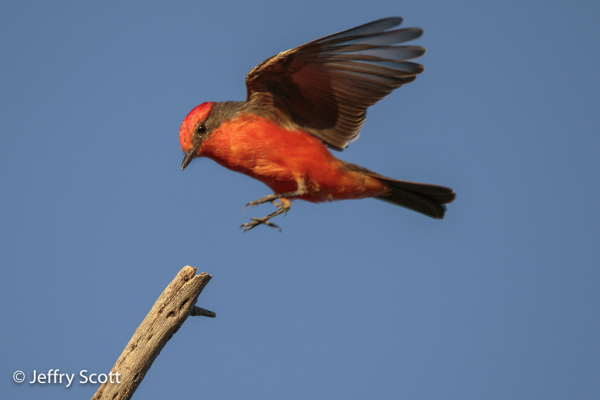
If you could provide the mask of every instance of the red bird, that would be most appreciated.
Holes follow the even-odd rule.
[[[426,49],[416,46],[394,46],[420,37],[424,31],[418,28],[388,30],[401,24],[403,18],[395,17],[379,20],[310,42],[267,59],[250,71],[246,77],[247,97],[246,102],[207,102],[196,107],[185,118],[180,129],[180,144],[185,154],[182,164],[182,171],[195,157],[209,157],[226,168],[245,174],[266,184],[275,193],[246,204],[252,206],[272,201],[278,210],[262,218],[254,218],[240,227],[247,231],[262,224],[279,229],[270,219],[289,210],[292,198],[316,202],[373,197],[440,219],[444,216],[445,205],[455,198],[453,190],[442,186],[394,180],[334,157],[328,148],[340,151],[357,138],[366,116],[366,109],[402,85],[413,81],[424,69],[421,65],[407,61],[422,56]]]

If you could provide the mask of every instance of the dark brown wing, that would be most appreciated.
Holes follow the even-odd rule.
[[[403,18],[395,17],[379,20],[345,31],[319,39],[279,54],[264,61],[247,74],[246,81],[248,106],[266,111],[273,106],[291,119],[291,123],[316,136],[332,148],[341,150],[358,137],[359,131],[366,117],[366,109],[402,85],[413,81],[424,69],[421,65],[407,61],[419,57],[425,53],[425,49],[417,46],[392,46],[421,37],[423,31],[417,27],[387,31],[391,28],[401,24]]]

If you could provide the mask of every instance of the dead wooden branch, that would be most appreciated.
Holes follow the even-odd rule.
[[[204,272],[196,276],[196,269],[186,265],[162,293],[125,348],[111,371],[112,384],[109,379],[100,387],[91,400],[100,400],[109,399],[113,400],[130,399],[154,361],[162,349],[189,316],[202,316],[215,317],[215,313],[195,306],[198,297],[212,277]]]

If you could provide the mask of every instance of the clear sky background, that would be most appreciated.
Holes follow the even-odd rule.
[[[600,10],[599,1],[271,1],[250,2],[38,2],[6,1],[0,2],[0,318],[0,390],[4,399],[91,398],[98,385],[34,385],[13,383],[12,372],[57,369],[67,373],[108,372],[160,293],[185,264],[214,275],[197,304],[216,312],[217,319],[189,318],[158,357],[133,398],[291,399],[600,399]],[[245,99],[244,75],[262,60],[303,43],[380,18],[397,15],[405,17],[404,27],[422,27],[426,34],[415,43],[427,47],[423,74],[370,109],[359,140],[338,156],[393,178],[448,185],[458,193],[442,222],[374,199],[315,205],[298,200],[285,218],[276,218],[284,233],[264,227],[243,234],[238,225],[273,211],[269,204],[242,213],[243,205],[270,192],[263,184],[225,169],[207,159],[196,160],[182,173],[178,131],[184,116],[200,102]]]

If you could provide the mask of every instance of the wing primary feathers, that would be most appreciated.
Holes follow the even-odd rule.
[[[344,38],[330,39],[325,41],[321,40],[312,43],[317,44],[326,51],[328,46],[333,46],[342,43],[347,45],[366,44],[379,46],[388,45],[396,43],[402,43],[419,38],[423,34],[423,30],[416,28],[408,28],[406,29],[402,29],[377,33],[366,35],[349,36]]]
[[[419,46],[404,45],[398,46],[394,44],[409,42],[421,36],[423,32],[420,28],[408,28],[389,30],[403,23],[401,17],[393,17],[378,20],[341,32],[318,39],[265,60],[247,74],[246,81],[248,94],[246,99],[249,106],[267,114],[271,111],[273,120],[285,120],[285,124],[311,133],[333,149],[340,150],[346,147],[348,143],[356,139],[366,116],[366,109],[402,85],[411,82],[424,70],[421,65],[410,61],[424,55],[425,49]]]
[[[385,31],[396,26],[400,26],[403,20],[401,17],[390,17],[370,22],[354,28],[324,37],[308,43],[308,44],[321,41],[328,40],[338,39],[350,36],[363,35],[367,35],[378,32]]]

